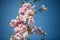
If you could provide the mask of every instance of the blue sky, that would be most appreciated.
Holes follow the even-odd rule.
[[[43,13],[38,12],[38,13],[34,15],[35,25],[38,27],[42,27],[43,30],[46,31],[47,35],[46,36],[46,40],[59,40],[60,34],[60,30],[59,32],[60,26],[60,10],[59,6],[60,8],[59,3],[60,1],[58,0],[41,0],[41,2],[33,3],[33,1],[31,0],[29,1],[32,2],[35,6],[36,4],[35,10],[38,10],[41,5],[42,4],[46,5],[48,9],[47,12],[41,12]],[[14,32],[12,26],[11,28],[8,24],[9,21],[15,18],[16,18],[16,17],[18,14],[18,10],[20,6],[20,2],[22,1],[18,0],[0,0],[0,39],[3,40],[9,40],[10,36],[11,33]],[[41,35],[42,36],[35,34],[32,35],[31,34],[29,38],[32,40],[41,40],[39,39],[43,36]]]

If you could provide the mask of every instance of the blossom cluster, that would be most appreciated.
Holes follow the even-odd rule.
[[[15,18],[17,19],[12,19],[10,23],[9,21],[9,25],[15,28],[14,29],[14,30],[16,34],[14,35],[14,39],[19,40],[27,40],[27,39],[30,33],[31,34],[34,32],[36,32],[36,26],[34,25],[34,21],[35,22],[33,18],[35,11],[34,9],[35,5],[33,5],[28,2],[29,3],[24,3],[20,9],[19,7],[19,15]],[[37,33],[42,34],[40,33],[45,33],[40,29],[42,28],[38,28],[38,29]]]

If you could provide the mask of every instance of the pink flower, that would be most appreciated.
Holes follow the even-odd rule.
[[[34,25],[34,21],[32,16],[30,16],[29,19],[28,24],[30,24]]]
[[[21,37],[19,33],[16,33],[14,37],[15,39],[16,40],[20,40],[21,38],[19,37]]]
[[[30,8],[31,6],[31,4],[29,3],[24,3],[23,6],[24,7]]]
[[[23,33],[23,38],[27,38],[28,36],[28,31],[27,31]]]
[[[27,7],[23,7],[19,9],[19,16],[20,14],[24,15],[27,10],[28,12],[28,8]]]
[[[26,10],[19,10],[19,16],[20,14],[24,15],[25,11]]]
[[[27,7],[23,7],[23,10],[27,11],[29,9]]]
[[[31,10],[29,10],[25,12],[25,15],[27,15],[33,11]]]
[[[19,33],[22,34],[27,30],[25,25],[22,24],[18,27],[20,28]]]
[[[19,27],[15,27],[14,30],[16,33],[19,32],[20,28]]]
[[[17,22],[20,20],[12,19],[10,23],[9,24],[10,26],[14,26],[15,27]]]

